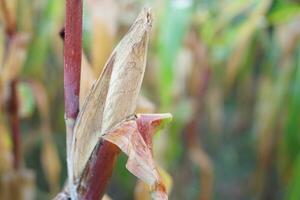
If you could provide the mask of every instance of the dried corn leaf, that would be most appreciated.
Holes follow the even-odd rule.
[[[10,169],[12,168],[13,159],[12,150],[11,138],[9,133],[7,129],[1,119],[0,124],[0,163],[1,163],[0,168],[0,176],[5,173]]]
[[[33,30],[35,21],[34,18],[34,14],[37,12],[35,12],[33,7],[32,0],[21,0],[23,1],[18,1],[18,5],[17,5],[19,9],[18,10],[18,29],[21,30],[31,33],[35,31]],[[21,8],[23,9],[20,9]]]
[[[96,131],[100,130],[101,126],[102,116],[103,111],[109,84],[110,78],[112,72],[113,59],[107,64],[103,73],[91,89],[79,114],[74,128],[74,136],[72,144],[72,158],[70,158],[73,162],[73,168],[69,169],[75,171],[69,173],[73,173],[74,177],[78,177],[82,171],[92,151],[98,140],[98,137]]]
[[[54,197],[53,200],[70,200],[70,196],[69,191],[66,187],[65,189]],[[112,198],[111,198],[106,194],[105,193],[102,199],[103,200],[112,200]]]
[[[90,91],[79,113],[75,126],[71,153],[72,167],[69,167],[70,174],[73,174],[73,178],[77,178],[84,168],[91,153],[98,141],[98,138],[128,116],[133,114],[140,89],[145,69],[148,39],[152,21],[149,9],[144,9],[137,18],[130,30],[124,37],[111,55],[102,74]]]
[[[126,167],[130,172],[143,181],[150,185],[151,195],[153,199],[168,199],[167,194],[165,186],[159,173],[158,169],[155,165],[152,153],[152,138],[154,133],[167,122],[169,122],[172,118],[171,114],[139,114],[136,119],[129,120],[122,123],[118,126],[108,133],[102,136],[106,140],[118,146],[128,157]]]
[[[222,125],[224,122],[223,123],[224,117],[224,112],[223,114],[224,106],[223,108],[224,95],[221,89],[220,88],[213,85],[214,86],[210,86],[209,90],[207,92],[206,98],[207,100],[206,101],[208,112],[209,119],[210,123],[210,127],[213,131],[215,133],[220,134],[223,129]]]
[[[12,170],[0,177],[0,200],[30,200],[35,199],[35,175],[32,170],[22,169],[21,169],[17,171]]]
[[[171,192],[173,185],[173,180],[170,174],[164,169],[160,167],[158,169],[160,174],[162,178],[162,180],[166,188],[167,193],[169,194]]]
[[[151,197],[149,193],[149,185],[144,182],[139,180],[136,185],[135,187],[134,194],[134,200],[151,200]]]
[[[106,194],[105,194],[102,199],[103,200],[113,200]]]
[[[3,79],[4,83],[6,83],[11,80],[17,77],[21,71],[23,65],[26,57],[27,51],[27,47],[29,39],[28,35],[24,34],[16,34],[18,35],[14,36],[10,44],[5,61],[4,62],[3,67],[0,72],[1,75]]]
[[[199,199],[202,200],[212,199],[213,195],[214,174],[214,170],[212,162],[208,156],[201,147],[199,144],[189,147],[189,156],[193,163],[199,168],[201,176],[200,177],[200,181],[201,191]]]
[[[91,25],[92,33],[91,46],[92,62],[92,66],[94,73],[98,78],[113,48],[115,38],[117,30],[117,20],[118,8],[117,3],[113,0],[104,0],[100,1],[96,0],[87,0],[87,7],[92,16],[91,17],[92,27]]]
[[[0,3],[0,19],[5,26],[6,28],[6,32],[10,34],[11,34],[15,31],[16,25],[16,18],[17,4],[17,0],[1,0]]]
[[[5,47],[5,33],[3,29],[3,27],[4,26],[0,25],[0,70],[1,70],[3,66],[2,67],[3,62]]]
[[[106,132],[109,130],[126,117],[134,113],[138,96],[141,86],[145,70],[147,50],[149,37],[149,32],[152,25],[152,18],[149,10],[145,10],[142,11],[129,31],[117,47],[115,51],[116,55],[114,67],[111,78],[109,92],[108,90],[107,99],[103,114],[102,133]]]
[[[150,187],[147,183],[144,182],[139,180],[136,185],[134,192],[134,199],[137,200],[150,200],[151,198],[151,194],[149,193]],[[166,188],[167,193],[169,194],[171,190],[173,183],[173,182],[172,178],[168,172],[161,168],[158,168],[160,174],[162,179],[162,181]]]
[[[80,98],[79,100],[80,108],[82,108],[82,106],[86,97],[87,97],[90,90],[93,84],[96,80],[96,78],[88,61],[83,52],[82,54],[81,71],[80,89]]]

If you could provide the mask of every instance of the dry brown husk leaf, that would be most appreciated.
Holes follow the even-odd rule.
[[[83,51],[82,55],[81,66],[81,71],[80,90],[80,95],[79,99],[80,109],[81,109],[85,99],[88,95],[93,84],[96,80],[96,78],[90,65]]]
[[[100,76],[90,91],[79,113],[74,129],[74,134],[71,151],[72,166],[68,169],[75,179],[79,177],[101,135],[109,130],[128,116],[133,115],[144,74],[146,63],[147,48],[150,29],[151,28],[152,20],[149,9],[144,9],[137,18],[133,25],[112,53],[106,64],[105,68]]]
[[[33,172],[33,171],[25,169],[22,169],[18,170],[11,170],[7,172],[2,176],[0,178],[0,200],[30,200],[35,199],[35,176]]]
[[[91,24],[92,22],[91,31],[91,58],[92,69],[94,72],[95,76],[99,76],[107,60],[108,59],[113,48],[117,31],[117,21],[118,7],[117,3],[113,0],[100,0],[102,1],[94,0],[87,0],[87,8],[91,14]]]

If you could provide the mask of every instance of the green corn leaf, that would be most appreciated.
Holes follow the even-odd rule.
[[[192,6],[193,4],[191,0],[183,1],[175,0],[177,1],[168,1],[166,10],[164,15],[160,21],[158,41],[158,54],[160,62],[159,71],[160,75],[159,77],[160,81],[160,85],[159,90],[160,90],[161,102],[163,106],[169,105],[171,101],[172,89],[174,78],[174,70],[173,66],[176,59],[176,56],[182,44],[183,39],[187,31],[188,27],[191,17],[192,11]]]

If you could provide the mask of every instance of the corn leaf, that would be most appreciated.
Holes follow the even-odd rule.
[[[159,173],[158,169],[155,165],[154,160],[152,154],[152,138],[154,133],[167,122],[171,120],[172,116],[169,114],[139,114],[136,119],[130,120],[122,123],[108,133],[102,136],[106,140],[118,146],[129,158],[127,162],[126,167],[130,172],[143,181],[150,185],[151,189],[151,195],[153,199],[167,199],[167,195],[165,186],[162,181],[161,175]]]

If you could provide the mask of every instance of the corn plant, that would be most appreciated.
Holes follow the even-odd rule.
[[[80,93],[80,81],[82,50],[82,2],[69,0],[66,4],[66,21],[64,33],[64,80],[65,102],[65,113],[67,140],[68,183],[63,192],[57,195],[56,199],[99,199],[103,197],[108,180],[111,175],[115,161],[121,150],[128,155],[127,169],[139,178],[148,183],[151,189],[152,199],[167,199],[167,192],[158,170],[155,166],[152,155],[152,135],[163,123],[164,119],[171,119],[171,114],[163,114],[133,115],[135,108],[145,69],[149,33],[152,23],[152,18],[149,10],[145,9],[141,12],[128,32],[114,50],[106,63],[102,73],[87,94],[81,108],[79,106],[79,96],[86,93]]]

